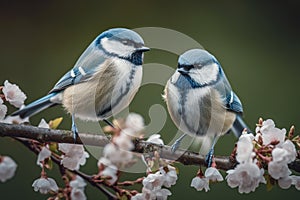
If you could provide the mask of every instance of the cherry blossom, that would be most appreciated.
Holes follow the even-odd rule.
[[[20,108],[23,104],[24,106],[24,102],[27,97],[26,96],[20,89],[16,84],[11,84],[7,79],[4,83],[4,87],[3,87],[2,91],[7,101],[12,105],[18,108]]]
[[[279,187],[283,189],[287,189],[291,187],[293,180],[290,176],[288,176],[278,179],[278,183]]]
[[[176,184],[177,179],[178,179],[176,171],[176,168],[170,165],[165,166],[167,167],[160,167],[159,172],[160,170],[160,172],[164,177],[163,186],[167,187],[171,187],[171,186]]]
[[[250,161],[254,156],[255,154],[253,151],[253,145],[252,140],[253,142],[254,136],[251,134],[242,134],[240,137],[238,142],[237,143],[237,152],[236,159],[239,163],[246,162]]]
[[[3,120],[6,115],[7,111],[7,106],[3,104],[3,101],[1,97],[0,100],[0,120]]]
[[[209,185],[209,179],[205,177],[201,177],[197,176],[193,178],[191,183],[191,187],[193,187],[198,191],[202,191],[204,188],[205,192],[208,192],[210,190]]]
[[[291,173],[291,171],[289,169],[287,164],[283,162],[271,161],[270,163],[269,161],[268,168],[268,173],[275,179],[285,178],[286,177],[290,175]],[[275,150],[274,148],[273,152]]]
[[[64,153],[62,156],[61,164],[65,167],[72,170],[78,170],[80,166],[80,165],[84,165],[86,162],[86,158],[90,157],[89,156],[89,155],[85,150],[84,152],[84,148],[82,145],[72,144],[59,143],[58,146],[59,147],[58,149]]]
[[[153,190],[160,189],[162,186],[165,180],[164,181],[164,177],[159,171],[153,174],[149,174],[143,181],[143,184],[144,188],[151,190]]]
[[[255,190],[259,185],[259,183],[266,183],[266,182],[263,176],[264,172],[264,170],[259,168],[255,163],[256,162],[246,162],[244,163],[238,164],[235,169],[229,170],[227,172],[228,175],[226,177],[228,185],[232,188],[238,187],[239,194],[240,193],[247,193],[255,191]]]
[[[136,135],[132,135],[137,137],[140,135],[137,135],[138,133],[144,129],[144,120],[142,116],[138,114],[134,113],[130,113],[127,117],[125,123],[125,124],[128,129],[132,129],[134,134]]]
[[[213,181],[213,182],[217,181],[219,182],[224,180],[221,174],[217,168],[213,167],[210,167],[206,169],[204,176],[210,180],[208,181]]]
[[[36,161],[37,165],[38,165],[42,167],[43,167],[42,163],[45,159],[50,157],[51,155],[51,151],[46,147],[42,147],[42,148],[38,155],[37,162]]]
[[[164,145],[164,143],[162,139],[161,140],[161,135],[159,134],[154,134],[150,136],[147,140],[147,142],[149,142],[160,145]]]
[[[105,166],[104,170],[102,170],[99,174],[102,176],[109,177],[106,179],[106,183],[107,182],[111,185],[112,185],[117,181],[118,177],[117,175],[118,169],[115,165],[110,165],[106,167]]]
[[[275,127],[275,124],[273,120],[269,119],[262,123],[262,127],[257,127],[256,131],[257,133],[261,133],[261,136],[263,140],[263,144],[266,145],[270,144],[273,142],[277,142],[280,144],[284,142],[286,133],[286,129],[280,129]]]
[[[46,194],[50,192],[51,191],[57,192],[59,188],[58,188],[57,184],[54,179],[46,177],[42,177],[38,179],[37,179],[33,182],[32,186],[36,192],[38,191],[43,194]]]
[[[296,186],[294,187],[298,190],[300,190],[300,176],[291,175],[293,176],[291,176],[292,180],[292,184]]]
[[[85,200],[87,199],[85,193],[84,194],[84,189],[86,185],[86,184],[83,179],[79,176],[76,176],[76,178],[74,180],[70,181],[70,187],[72,188],[70,196],[72,200]]]
[[[0,156],[0,181],[3,182],[7,181],[7,180],[12,178],[14,176],[17,166],[17,165],[14,160],[9,157],[10,156]]]

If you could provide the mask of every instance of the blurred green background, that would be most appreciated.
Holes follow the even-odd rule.
[[[222,65],[233,88],[243,102],[246,120],[253,129],[259,117],[274,119],[278,127],[284,127],[288,129],[292,124],[296,125],[296,133],[300,127],[299,114],[299,87],[300,27],[300,2],[296,0],[292,1],[171,1],[167,2],[157,1],[68,1],[55,1],[45,0],[41,1],[0,1],[0,81],[1,85],[6,79],[18,84],[28,97],[26,104],[46,94],[63,74],[70,69],[87,46],[98,34],[107,29],[114,27],[122,27],[135,28],[152,26],[169,28],[183,33],[193,38],[216,56]],[[17,175],[6,183],[0,183],[0,199],[47,199],[44,195],[34,192],[31,186],[33,180],[39,176],[40,168],[35,165],[36,157],[21,145],[8,138],[0,138],[0,154],[9,155],[15,159],[18,164]],[[207,193],[203,192],[198,192],[189,186],[197,171],[197,167],[176,165],[180,168],[179,179],[177,184],[171,188],[172,195],[169,199],[195,198],[200,199],[216,198],[231,199],[250,199],[266,197],[274,199],[281,199],[300,194],[294,188],[283,190],[276,187],[268,193],[265,186],[261,185],[256,192],[246,195],[240,195],[236,189],[230,189],[226,183],[211,185],[211,191]],[[161,98],[163,87],[155,85],[142,87],[130,107],[130,111],[141,113],[145,118],[146,122],[149,122],[148,110],[151,105],[158,104],[165,106]],[[145,63],[154,62],[166,64],[175,68],[177,64],[177,56],[163,51],[153,50],[145,55]],[[50,109],[32,117],[31,122],[36,125],[43,116],[47,121],[63,115],[64,119],[61,128],[70,129],[70,119],[60,107]],[[231,135],[226,135],[217,143],[216,154],[228,155],[234,146],[235,138]],[[164,140],[168,143],[177,129],[169,118],[161,133]],[[105,199],[103,195],[89,185],[86,190],[88,199]],[[89,172],[96,172],[96,162],[95,158],[90,158],[87,165],[80,169]],[[125,178],[133,178],[144,174],[127,174]],[[55,168],[49,175],[57,178],[58,172]]]

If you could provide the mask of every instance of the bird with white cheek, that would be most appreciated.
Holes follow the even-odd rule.
[[[123,28],[113,28],[101,33],[87,48],[79,58],[72,69],[61,78],[47,95],[33,102],[12,114],[13,116],[18,115],[22,118],[29,117],[47,108],[58,104],[62,104],[66,110],[72,117],[72,129],[75,141],[78,134],[78,131],[75,122],[75,118],[86,120],[97,121],[102,120],[109,124],[112,124],[106,119],[119,112],[129,105],[137,91],[141,83],[142,77],[142,73],[143,53],[150,49],[144,46],[144,42],[140,35],[131,30]]]
[[[206,158],[209,167],[211,166],[212,158],[214,151],[214,146],[218,137],[232,130],[236,135],[240,135],[246,126],[241,117],[243,110],[241,102],[236,94],[232,90],[228,81],[220,64],[215,57],[205,50],[201,49],[193,49],[187,51],[180,56],[178,60],[178,68],[166,84],[164,97],[166,102],[169,113],[173,121],[178,128],[185,133],[172,145],[172,151],[176,151],[179,146],[180,142],[186,134],[199,137],[206,137],[213,138],[213,142],[210,150]]]

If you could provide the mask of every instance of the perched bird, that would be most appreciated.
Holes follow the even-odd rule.
[[[185,134],[173,143],[172,150],[175,151],[179,146],[180,142],[187,133],[193,136],[213,138],[213,144],[207,156],[208,165],[210,166],[215,144],[218,137],[228,132],[229,132],[231,128],[236,135],[240,135],[245,127],[247,128],[241,117],[243,110],[241,102],[236,94],[232,90],[228,81],[220,64],[214,56],[205,50],[201,49],[193,49],[187,51],[180,56],[178,60],[178,68],[168,81],[165,88],[164,95],[168,110],[173,121],[178,128],[185,133]]]
[[[129,105],[137,91],[141,83],[142,77],[142,73],[143,53],[151,49],[144,45],[144,42],[140,35],[131,30],[123,28],[113,28],[101,33],[87,48],[79,58],[74,67],[61,78],[47,95],[33,102],[12,114],[13,116],[18,115],[22,118],[31,116],[51,106],[62,104],[67,111],[72,115],[72,130],[74,135],[75,140],[78,132],[75,122],[75,118],[95,121],[102,120],[110,124],[107,119],[120,111]]]

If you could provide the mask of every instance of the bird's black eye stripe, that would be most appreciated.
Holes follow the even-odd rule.
[[[186,71],[188,71],[193,68],[194,68],[194,65],[182,65],[178,64],[178,68],[182,68]]]

